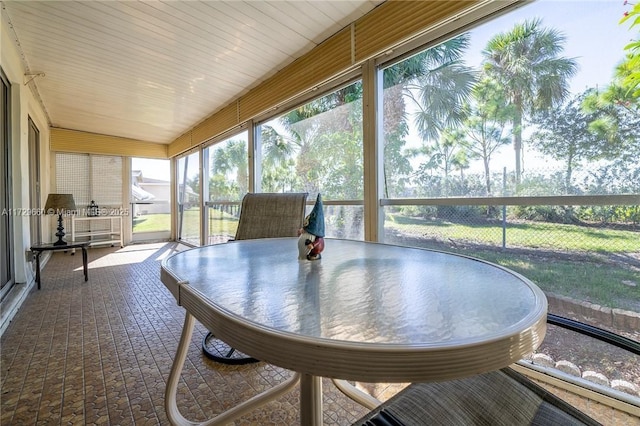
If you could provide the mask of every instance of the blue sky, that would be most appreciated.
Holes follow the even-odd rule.
[[[132,158],[132,171],[137,170],[142,170],[144,177],[156,179],[166,180],[170,180],[170,165],[169,160],[146,159],[138,158]]]
[[[534,3],[522,7],[471,30],[471,43],[469,63],[478,64],[480,60],[480,53],[490,38],[497,33],[509,31],[515,23],[520,23],[527,19],[541,18],[544,26],[558,29],[566,38],[564,56],[576,59],[579,64],[579,71],[572,81],[571,89],[576,94],[588,87],[607,85],[611,78],[614,67],[624,56],[624,46],[630,42],[634,35],[634,31],[630,30],[628,23],[618,24],[624,12],[630,10],[631,6],[625,6],[623,0],[580,1],[574,0],[540,0]]]
[[[575,59],[579,66],[577,74],[571,79],[571,90],[575,95],[591,87],[603,87],[609,84],[615,67],[625,56],[624,48],[634,37],[638,38],[638,32],[630,29],[628,23],[618,24],[624,13],[632,8],[624,4],[624,0],[579,1],[575,0],[539,0],[533,3],[520,7],[471,30],[470,48],[465,56],[468,65],[479,66],[482,59],[481,53],[490,38],[499,33],[510,31],[516,23],[521,23],[528,19],[541,18],[543,26],[556,29],[565,36],[565,48],[563,56]],[[557,168],[560,164],[536,153],[525,142],[524,169]],[[511,170],[514,166],[514,152],[511,145],[506,145],[497,153],[492,156],[491,167],[492,171],[498,171],[505,167]],[[470,172],[481,172],[482,164],[472,164]]]

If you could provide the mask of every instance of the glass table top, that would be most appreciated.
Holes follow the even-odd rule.
[[[497,339],[526,328],[546,312],[546,300],[541,290],[527,279],[511,271],[489,263],[466,257],[442,252],[358,241],[326,239],[326,246],[320,261],[297,260],[297,238],[278,239],[238,241],[188,250],[167,258],[162,266],[181,280],[180,291],[190,293],[205,300],[217,311],[259,328],[278,333],[358,345],[379,344],[395,346],[445,347],[450,344],[458,346]]]

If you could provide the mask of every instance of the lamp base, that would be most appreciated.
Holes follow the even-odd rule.
[[[65,236],[63,224],[62,214],[59,214],[57,231],[59,231],[55,234],[58,238],[59,239],[57,241],[52,244],[55,246],[63,246],[67,245],[67,242],[63,240],[64,234]]]

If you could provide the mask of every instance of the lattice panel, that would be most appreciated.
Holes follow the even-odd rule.
[[[75,202],[81,216],[87,214],[84,210],[93,199],[101,207],[118,207],[123,206],[123,157],[64,153],[56,153],[56,192],[61,193],[69,193],[73,194]]]

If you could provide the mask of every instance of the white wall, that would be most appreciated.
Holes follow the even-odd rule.
[[[24,84],[25,71],[13,32],[8,24],[4,11],[0,8],[0,66],[11,84],[11,101],[10,140],[12,163],[12,186],[6,190],[10,191],[13,209],[30,209],[29,155],[28,136],[29,127],[28,118],[32,119],[40,133],[41,204],[43,207],[51,184],[50,171],[51,161],[49,138],[49,123],[45,112],[30,87]],[[14,220],[14,273],[17,291],[26,291],[35,283],[30,264],[26,260],[26,254],[30,247],[30,217],[26,215],[20,216],[15,215]],[[9,297],[17,306],[2,306],[2,320],[0,327],[0,333],[8,322],[6,316],[15,311],[24,298]],[[44,218],[42,226],[43,240],[51,235],[50,218]]]
[[[171,210],[170,201],[171,201],[170,182],[162,183],[150,183],[140,182],[139,185],[142,189],[154,195],[155,197],[152,204],[138,206],[138,211],[145,211],[145,214],[153,214],[164,213],[169,214]]]

